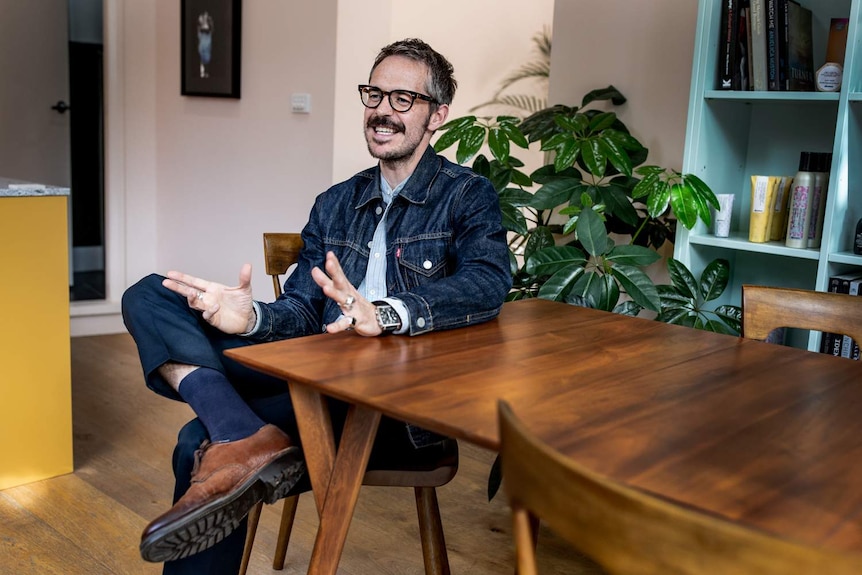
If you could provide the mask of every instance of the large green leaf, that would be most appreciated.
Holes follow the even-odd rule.
[[[637,225],[639,221],[638,213],[632,204],[623,187],[612,184],[611,185],[598,187],[602,202],[606,207],[606,212],[611,214],[633,227]]]
[[[488,130],[488,145],[493,156],[499,161],[504,164],[508,163],[510,149],[508,137],[501,131],[499,127],[493,127]]]
[[[698,196],[703,198],[706,203],[716,209],[719,209],[719,205],[718,200],[714,193],[700,178],[693,174],[686,174],[682,176],[684,180],[693,189]]]
[[[661,303],[656,287],[650,278],[640,268],[626,265],[614,265],[611,269],[611,273],[619,282],[631,299],[644,308],[659,313]]]
[[[548,210],[553,209],[563,204],[569,203],[570,199],[581,186],[580,180],[567,178],[552,181],[539,188],[533,196],[530,207],[541,210]]]
[[[520,235],[526,235],[528,232],[528,228],[526,218],[521,210],[511,204],[501,202],[500,206],[502,214],[502,224],[505,229]]]
[[[677,219],[681,223],[688,229],[692,229],[697,222],[698,216],[698,206],[693,191],[690,187],[677,183],[670,185],[670,204]]]
[[[455,119],[445,124],[438,130],[443,133],[434,145],[435,151],[439,152],[449,147],[462,138],[469,127],[473,125],[476,120],[476,116],[467,116]]]
[[[719,297],[725,290],[729,281],[730,271],[729,261],[724,259],[715,259],[707,265],[702,274],[700,283],[701,293],[704,301],[711,301]]]
[[[616,245],[604,257],[606,259],[618,264],[637,266],[648,266],[662,258],[655,250],[641,246],[624,244],[626,245]]]
[[[580,142],[580,154],[588,171],[595,176],[599,178],[603,177],[605,173],[607,162],[607,158],[601,144],[601,140],[597,137],[591,137]]]
[[[620,297],[620,292],[618,284],[610,274],[601,275],[599,295],[596,301],[596,308],[607,311],[612,311],[616,307]]]
[[[671,193],[670,186],[665,182],[660,181],[650,193],[646,202],[649,215],[654,218],[657,218],[664,214],[669,206]]]
[[[615,105],[620,105],[626,102],[626,99],[614,86],[610,85],[606,88],[593,90],[589,92],[583,97],[581,105],[582,108],[587,106],[591,102],[599,100],[610,100]]]
[[[485,140],[486,130],[483,126],[474,125],[467,128],[459,142],[456,154],[456,161],[460,164],[464,164],[468,161],[478,152]]]
[[[673,285],[679,293],[681,293],[695,302],[699,291],[697,282],[689,270],[680,262],[673,258],[669,258],[667,262],[668,271]]]
[[[506,135],[511,142],[513,142],[520,147],[526,149],[529,147],[529,143],[526,137],[516,125],[508,122],[501,122],[500,128]]]
[[[608,236],[605,226],[600,217],[593,209],[586,209],[579,216],[576,229],[578,239],[588,253],[593,256],[599,256],[604,254],[608,249]]]
[[[551,248],[555,247],[555,241],[552,231],[546,226],[536,226],[529,234],[524,251],[525,258],[529,259],[533,254],[546,248]],[[547,274],[552,272],[544,272]]]
[[[526,191],[519,188],[514,188],[510,187],[505,189],[498,194],[500,202],[506,203],[516,207],[525,207],[529,205],[533,198],[533,195]]]
[[[556,155],[554,159],[554,166],[557,171],[562,171],[572,166],[577,159],[580,152],[581,151],[577,141],[573,139],[567,139],[562,145],[557,148]]]
[[[605,137],[603,134],[599,140],[604,149],[604,152],[611,163],[618,171],[628,176],[632,174],[632,164],[628,153],[621,147],[616,144],[613,139]]]
[[[603,130],[608,129],[616,122],[617,118],[616,114],[612,112],[601,112],[595,116],[590,120],[589,129],[593,132],[602,132]]]
[[[637,199],[647,197],[656,190],[659,186],[664,184],[660,179],[660,173],[651,173],[646,174],[641,181],[636,184],[632,190],[632,198]],[[640,173],[640,168],[636,172]]]
[[[527,258],[525,268],[528,274],[539,276],[551,275],[566,267],[574,265],[583,267],[586,262],[583,252],[576,248],[571,246],[556,246],[544,248],[533,253]]]
[[[538,297],[544,299],[556,301],[562,301],[566,297],[572,286],[585,271],[584,265],[575,264],[571,264],[562,268],[554,274],[543,284],[539,290]]]

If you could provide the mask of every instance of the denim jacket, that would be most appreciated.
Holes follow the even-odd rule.
[[[450,329],[486,321],[496,317],[512,284],[505,230],[502,226],[497,194],[489,181],[439,155],[429,146],[406,185],[395,198],[386,218],[387,250],[387,297],[397,298],[406,305],[410,316],[409,335],[416,335],[435,330]],[[357,287],[365,277],[373,233],[386,208],[379,187],[380,169],[376,166],[330,188],[317,197],[302,235],[304,245],[297,267],[285,282],[283,295],[271,304],[259,303],[261,316],[258,329],[249,337],[257,341],[269,341],[320,333],[340,316],[342,310],[314,283],[310,272],[315,265],[323,269],[327,250],[335,253],[349,281]]]

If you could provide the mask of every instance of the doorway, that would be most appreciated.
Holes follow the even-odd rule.
[[[105,248],[104,169],[104,142],[103,11],[102,0],[68,0],[69,20],[69,36],[68,53],[69,67],[71,195],[70,209],[71,215],[72,282],[70,288],[70,301],[101,300],[106,299]]]

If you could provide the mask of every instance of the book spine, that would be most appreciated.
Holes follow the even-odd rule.
[[[766,29],[765,6],[765,0],[751,0],[750,7],[751,48],[749,57],[751,61],[752,77],[752,89],[758,91],[763,91],[767,90],[767,69]]]
[[[767,89],[775,91],[779,90],[778,56],[778,37],[777,14],[779,0],[766,0],[766,30],[767,74]]]
[[[842,334],[824,332],[822,337],[821,346],[821,353],[840,357],[842,348],[843,338]],[[829,286],[828,291],[831,293],[849,293],[849,286],[850,280],[843,276],[831,276],[829,280]]]
[[[841,356],[858,360],[859,356],[859,345],[854,339],[847,335],[842,336]],[[849,295],[859,296],[860,284],[862,284],[862,278],[857,278],[850,281],[848,291]]]
[[[747,29],[748,25],[747,21],[748,5],[749,0],[737,0],[737,4],[735,10],[735,14],[737,15],[736,28],[734,63],[733,89],[745,91],[749,89],[750,79],[750,75],[748,71],[749,61],[749,46]]]
[[[779,90],[788,90],[788,49],[789,41],[788,8],[789,0],[779,0],[777,16],[777,23],[779,40],[778,45],[778,60]]]
[[[719,51],[718,80],[718,89],[723,90],[732,90],[736,56],[736,41],[738,33],[738,15],[736,14],[737,0],[722,0],[721,29]]]

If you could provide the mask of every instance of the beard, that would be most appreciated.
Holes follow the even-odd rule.
[[[409,130],[404,124],[394,121],[391,117],[381,116],[373,116],[366,122],[365,134],[368,150],[371,156],[379,160],[387,162],[399,162],[411,158],[422,141],[429,125],[431,115],[429,114],[422,126]],[[398,145],[393,147],[389,144],[385,145],[387,149],[375,149],[380,146],[374,140],[374,129],[379,127],[389,128],[394,134],[403,134],[403,141]]]

